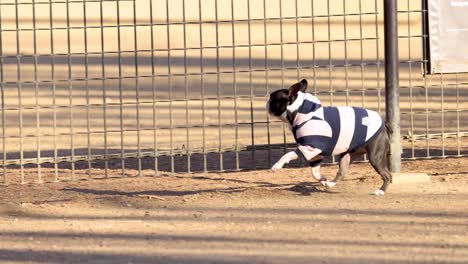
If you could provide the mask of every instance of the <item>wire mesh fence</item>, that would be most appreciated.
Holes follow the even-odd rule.
[[[302,78],[307,78],[310,84],[309,91],[318,96],[325,105],[350,105],[361,106],[384,113],[383,24],[382,1],[372,0],[241,0],[103,0],[99,1],[59,0],[1,0],[0,7],[1,171],[4,183],[24,183],[118,176],[153,175],[169,172],[221,171],[266,168],[293,144],[293,138],[282,124],[268,119],[265,109],[266,95],[277,89],[284,88]],[[399,23],[401,116],[404,152],[403,157],[411,159],[466,155],[467,113],[465,100],[468,90],[468,74],[423,75],[426,33],[424,27],[426,9],[421,1],[399,1]]]

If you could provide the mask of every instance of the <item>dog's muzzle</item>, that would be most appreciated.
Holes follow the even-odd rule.
[[[279,116],[275,116],[276,118],[282,121],[287,123],[289,122],[287,118],[287,110],[286,110]]]
[[[287,110],[284,111],[281,115],[277,116],[273,114],[270,110],[270,100],[268,100],[266,104],[266,109],[269,115],[274,118],[284,122],[288,122],[287,115]]]

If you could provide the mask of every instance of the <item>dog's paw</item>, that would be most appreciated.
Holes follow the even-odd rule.
[[[378,196],[383,196],[385,193],[383,190],[379,189],[377,190],[376,190],[370,194]]]
[[[330,181],[320,181],[321,184],[326,187],[331,188],[335,186],[336,184],[336,182]]]
[[[282,170],[283,164],[279,163],[276,163],[271,167],[271,171],[275,172],[280,170],[281,168]]]

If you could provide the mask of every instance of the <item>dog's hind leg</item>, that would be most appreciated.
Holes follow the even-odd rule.
[[[378,172],[381,177],[383,181],[383,185],[377,190],[372,194],[379,195],[383,195],[385,192],[388,186],[392,181],[392,175],[388,169],[388,155],[389,151],[388,138],[386,130],[382,130],[375,140],[367,146],[369,160],[374,169]]]
[[[338,183],[346,174],[348,170],[349,166],[351,162],[351,157],[350,153],[346,153],[340,156],[339,165],[339,169],[334,180],[333,181],[334,183]]]

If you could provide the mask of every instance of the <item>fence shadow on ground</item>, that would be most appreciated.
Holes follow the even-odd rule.
[[[59,158],[69,160],[55,163],[48,162],[37,164],[36,152],[30,152],[24,153],[24,157],[29,157],[28,162],[22,166],[18,165],[7,165],[4,169],[0,169],[0,173],[5,172],[4,179],[6,183],[27,183],[41,181],[71,180],[143,175],[148,176],[175,173],[222,172],[239,171],[246,170],[269,169],[284,153],[293,149],[291,145],[278,144],[280,145],[271,145],[271,149],[263,146],[249,146],[238,152],[210,153],[201,154],[197,153],[189,155],[176,155],[172,156],[164,155],[156,157],[150,156],[144,156],[138,159],[136,150],[124,150],[125,155],[123,160],[116,149],[107,151],[116,157],[107,160],[97,159],[87,161],[87,149],[75,149],[75,155],[81,160],[70,161],[70,150],[61,150],[57,152]],[[445,149],[444,154],[441,149],[433,148],[428,149],[423,148],[414,150],[414,158],[428,158],[428,151],[431,157],[456,157],[462,155],[468,155],[468,150],[462,149],[460,154],[456,148]],[[308,163],[303,160],[296,160],[285,166],[294,168],[307,167]],[[43,151],[40,156],[47,157],[53,162],[53,151]],[[413,159],[411,149],[405,149],[402,158]],[[7,153],[7,159],[19,159],[21,153]],[[323,164],[334,164],[337,160],[327,157]],[[91,149],[92,154],[105,152],[101,149]],[[307,188],[298,187],[298,192],[307,192]],[[359,161],[365,161],[364,155]],[[150,153],[144,151],[141,153]]]
[[[224,152],[217,152],[182,154],[173,154],[173,156],[165,154],[154,157],[154,150],[145,149],[141,151],[142,155],[139,159],[137,149],[125,149],[122,154],[120,149],[108,149],[107,152],[110,158],[104,159],[105,149],[89,149],[92,155],[88,156],[88,149],[74,149],[74,162],[71,154],[71,150],[57,150],[57,162],[53,162],[54,158],[54,151],[41,151],[41,159],[49,160],[40,162],[42,168],[54,168],[56,163],[58,168],[63,169],[72,169],[72,163],[75,170],[84,170],[89,168],[90,164],[92,168],[103,169],[106,167],[106,162],[109,169],[119,169],[123,168],[131,170],[158,170],[162,172],[188,172],[225,171],[267,169],[283,155],[287,152],[294,149],[294,144],[273,144],[267,145],[248,146],[237,152],[232,151]],[[452,156],[464,155],[468,154],[468,150],[462,148],[459,153],[456,148],[447,148],[444,150],[437,148],[414,148],[414,154],[415,158],[422,158]],[[33,168],[37,167],[37,152],[23,152],[24,168]],[[16,160],[19,164],[21,156],[19,152],[7,152],[6,157],[7,165],[9,160]],[[411,148],[403,148],[402,158],[408,159],[412,158],[412,152]],[[292,162],[285,166],[294,167],[301,167],[308,164],[302,160]],[[323,164],[333,163],[336,161],[330,157],[326,157]],[[8,168],[19,168],[19,165],[9,164]],[[4,158],[0,152],[0,160]],[[103,158],[95,158],[96,154]],[[151,156],[146,156],[149,152]]]

